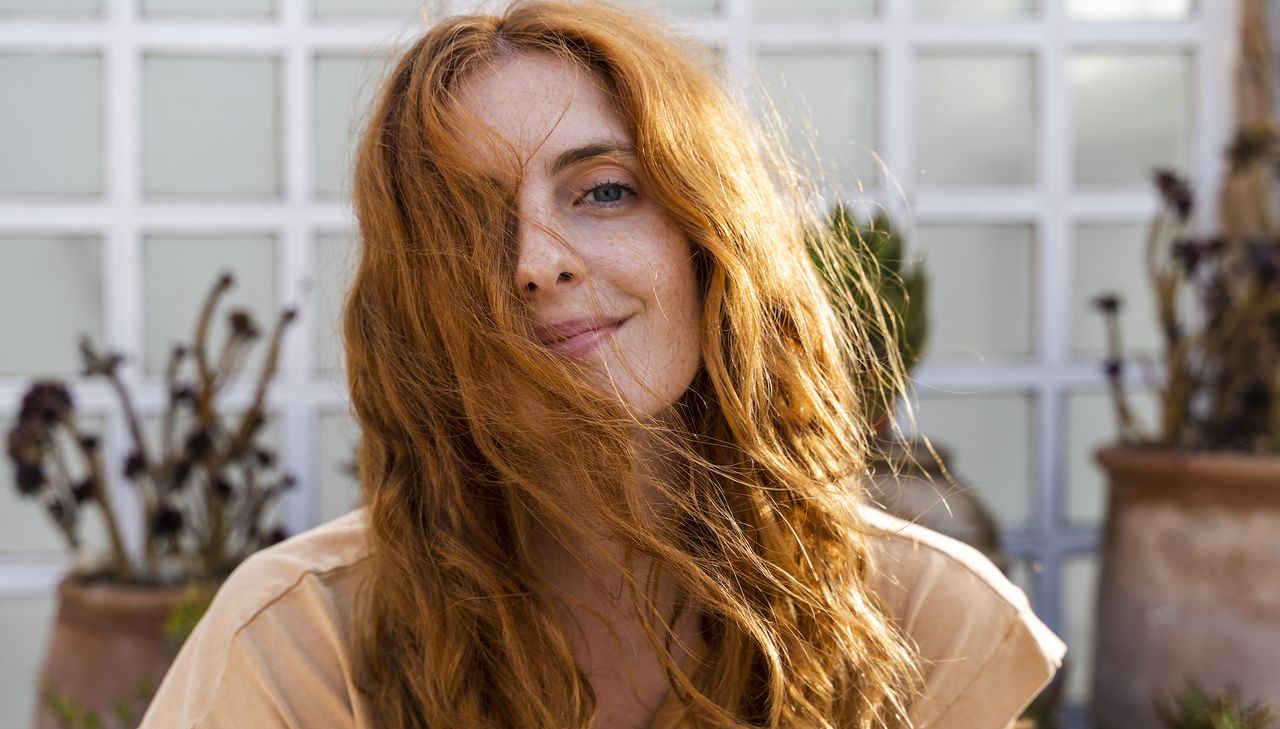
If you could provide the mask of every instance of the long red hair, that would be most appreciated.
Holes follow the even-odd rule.
[[[891,399],[906,384],[900,361],[876,358],[870,332],[894,326],[868,285],[862,307],[830,299],[805,250],[817,220],[800,201],[790,169],[701,63],[654,20],[605,6],[535,1],[513,3],[503,14],[447,17],[406,49],[385,81],[359,148],[353,188],[361,240],[360,262],[342,315],[350,396],[362,433],[357,460],[369,516],[369,579],[358,603],[358,684],[387,728],[590,727],[596,701],[549,603],[564,594],[537,569],[529,538],[538,525],[571,538],[581,527],[552,493],[551,483],[573,483],[578,503],[630,555],[620,564],[642,616],[654,586],[636,579],[629,556],[643,554],[676,580],[683,605],[698,605],[707,622],[707,662],[687,674],[670,656],[667,624],[644,620],[691,727],[868,727],[905,725],[916,684],[912,653],[866,584],[868,546],[858,511],[870,445],[862,398]],[[475,70],[521,51],[553,53],[597,74],[631,127],[647,188],[691,242],[702,296],[702,366],[689,391],[661,417],[643,422],[534,343],[513,276],[514,192],[475,167],[460,145],[459,83]],[[626,493],[638,426],[661,444],[681,477],[660,485],[671,507],[661,518],[637,509]],[[844,259],[840,271],[866,283],[866,272]],[[537,433],[525,426],[530,407],[540,413]]]

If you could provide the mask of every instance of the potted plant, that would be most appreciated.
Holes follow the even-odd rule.
[[[124,359],[120,354],[97,352],[85,338],[80,344],[85,376],[105,380],[118,398],[131,440],[119,474],[129,482],[142,511],[141,556],[129,552],[111,493],[101,438],[80,428],[68,386],[57,380],[35,381],[23,398],[16,422],[8,433],[7,450],[21,495],[41,504],[75,555],[74,567],[58,586],[58,607],[39,688],[36,727],[133,725],[180,643],[200,615],[217,584],[252,551],[285,538],[282,529],[265,524],[268,507],[295,482],[292,476],[278,472],[276,453],[258,443],[265,420],[265,396],[277,366],[283,334],[296,315],[291,309],[281,313],[270,336],[269,349],[249,406],[238,419],[218,412],[218,393],[239,374],[244,357],[262,334],[247,311],[234,309],[228,316],[229,332],[214,360],[205,341],[220,298],[235,282],[224,273],[207,295],[197,320],[193,347],[175,346],[164,375],[169,401],[161,416],[159,442],[150,443],[121,374]],[[90,554],[80,536],[86,513],[95,510],[106,528],[107,555]]]
[[[850,315],[866,317],[872,295],[882,303],[891,328],[885,334],[873,327],[869,332],[872,349],[881,360],[898,356],[908,373],[921,361],[928,336],[926,308],[928,287],[922,264],[905,262],[903,239],[883,212],[862,223],[844,205],[835,205],[828,219],[826,232],[810,236],[811,259],[830,291],[837,310],[851,309]],[[865,422],[875,423],[876,436],[867,495],[877,506],[898,517],[921,525],[974,546],[1005,572],[1009,563],[1000,545],[998,524],[975,490],[957,481],[949,468],[950,451],[924,437],[907,438],[893,428],[882,397],[863,398]],[[1056,714],[1061,703],[1063,682],[1057,679],[1029,706],[1015,729],[1032,729],[1056,726]],[[834,245],[834,252],[817,242],[821,236]]]
[[[891,348],[909,373],[922,358],[928,334],[926,311],[927,284],[922,265],[905,263],[902,237],[882,212],[864,223],[857,221],[846,206],[836,205],[828,218],[826,235],[837,251],[823,255],[823,247],[810,242],[811,258],[829,286],[838,309],[851,306],[856,312],[868,312],[870,295],[884,304],[892,330],[888,337],[873,327],[869,332],[872,348],[881,359],[889,358]],[[908,441],[893,431],[883,398],[867,397],[863,399],[865,421],[876,424],[876,456],[871,465],[873,474],[869,495],[879,506],[902,518],[914,521],[977,547],[1003,568],[1005,560],[999,549],[995,521],[973,491],[956,482],[947,467],[950,452],[921,437]]]
[[[1261,4],[1246,5],[1241,127],[1228,151],[1229,166],[1220,201],[1220,231],[1200,236],[1192,229],[1193,196],[1186,182],[1167,170],[1155,174],[1162,205],[1151,226],[1146,247],[1147,269],[1156,299],[1162,340],[1162,381],[1148,383],[1158,394],[1161,416],[1153,427],[1140,422],[1128,403],[1118,319],[1119,297],[1111,293],[1094,300],[1106,318],[1109,344],[1105,367],[1120,432],[1119,442],[1096,453],[1110,480],[1101,562],[1092,701],[1099,728],[1157,726],[1157,704],[1191,680],[1217,693],[1234,684],[1248,701],[1280,701],[1280,539],[1280,354],[1280,179],[1280,130],[1270,116],[1270,69]]]

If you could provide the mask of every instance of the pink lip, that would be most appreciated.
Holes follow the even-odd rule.
[[[538,339],[545,345],[554,350],[574,357],[582,357],[588,354],[620,328],[627,319],[587,318],[561,321],[553,325],[538,328]]]

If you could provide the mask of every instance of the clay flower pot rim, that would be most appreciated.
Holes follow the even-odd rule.
[[[1210,477],[1215,487],[1256,487],[1280,489],[1280,455],[1266,455],[1238,452],[1191,450],[1114,444],[1095,450],[1095,459],[1113,474],[1163,480],[1171,483],[1186,482],[1201,482]]]

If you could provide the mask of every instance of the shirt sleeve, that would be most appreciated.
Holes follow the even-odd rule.
[[[949,537],[894,519],[893,535],[880,543],[875,556],[875,582],[877,591],[900,628],[918,648],[924,691],[914,714],[919,729],[1002,729],[1010,725],[1054,676],[1066,652],[1066,645],[1036,617],[1025,595],[978,551]]]

